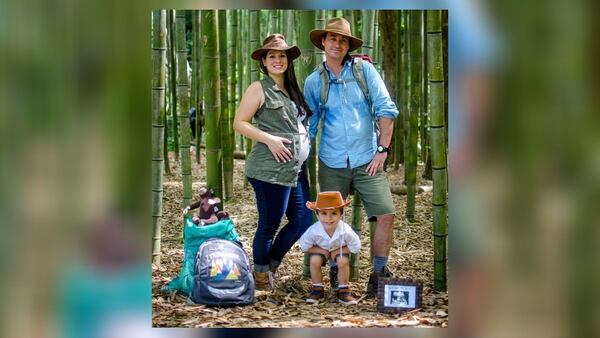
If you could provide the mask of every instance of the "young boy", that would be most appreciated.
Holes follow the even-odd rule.
[[[350,204],[350,199],[344,201],[340,192],[336,191],[327,191],[318,193],[316,202],[307,202],[306,206],[310,209],[316,211],[319,220],[306,230],[299,240],[302,251],[310,253],[310,268],[312,284],[312,289],[306,303],[317,303],[324,298],[324,290],[321,267],[331,258],[337,263],[339,287],[337,293],[338,302],[347,305],[358,304],[352,295],[348,285],[349,273],[349,253],[357,253],[361,246],[360,239],[348,224],[340,220],[343,214],[343,207]]]

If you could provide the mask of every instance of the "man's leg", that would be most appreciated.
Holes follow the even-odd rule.
[[[369,176],[365,171],[366,165],[353,169],[354,187],[359,193],[368,217],[377,216],[377,223],[371,244],[373,249],[373,272],[370,277],[367,287],[367,292],[368,296],[376,296],[378,278],[392,276],[387,267],[388,258],[393,238],[394,214],[395,209],[393,203],[386,172],[381,172],[373,176]]]
[[[394,214],[383,215],[377,216],[377,223],[373,240],[373,249],[374,257],[385,257],[389,256],[389,254],[393,238],[393,230]],[[383,272],[383,267],[382,269],[378,272]]]

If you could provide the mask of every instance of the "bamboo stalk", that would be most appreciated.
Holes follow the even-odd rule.
[[[156,10],[152,12],[152,30],[153,28],[152,43],[153,75],[152,82],[152,128],[153,132],[152,147],[152,206],[153,230],[152,263],[160,265],[161,241],[162,205],[163,190],[162,186],[164,161],[163,156],[164,127],[165,105],[165,80],[166,50],[166,10]]]
[[[220,108],[221,118],[219,123],[220,139],[220,145],[222,156],[222,183],[223,189],[221,197],[227,202],[233,194],[233,152],[230,146],[229,138],[231,133],[233,132],[228,101],[229,101],[228,80],[227,45],[227,14],[226,10],[218,10],[218,30],[219,44],[218,48],[219,58],[219,66],[220,100],[221,104]]]
[[[447,277],[446,273],[447,263],[447,230],[448,226],[447,211],[447,161],[446,120],[444,112],[445,101],[444,84],[444,72],[442,39],[441,10],[428,10],[427,16],[428,70],[429,68],[428,79],[430,88],[429,105],[431,120],[430,132],[431,144],[431,155],[433,174],[433,187],[432,206],[434,245],[434,291],[443,291],[447,290]]]
[[[183,183],[183,206],[190,205],[192,194],[190,144],[190,127],[188,114],[190,102],[189,81],[187,70],[187,49],[185,41],[185,11],[176,10],[176,45],[177,57],[177,75],[178,111],[178,116],[180,128],[180,146],[181,168]]]
[[[175,10],[168,10],[168,21],[169,53],[169,61],[170,103],[170,107],[172,119],[172,134],[174,147],[175,161],[179,163],[179,145],[177,109],[177,87],[176,76],[177,68],[176,64],[175,27]]]
[[[353,230],[359,235],[359,238],[363,238],[361,234],[363,216],[362,215],[360,195],[357,190],[356,192],[355,190],[352,202],[352,221],[351,225]],[[359,274],[359,269],[360,251],[355,254],[350,254],[350,281],[357,282]]]
[[[220,79],[219,78],[220,65],[219,54],[219,42],[217,32],[218,23],[217,10],[202,10],[202,17],[203,47],[202,51],[204,84],[205,116],[206,169],[207,185],[214,190],[216,196],[223,197],[222,184],[222,159],[220,127],[221,115]]]

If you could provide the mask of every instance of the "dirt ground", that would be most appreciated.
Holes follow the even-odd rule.
[[[346,306],[335,302],[334,295],[328,293],[328,267],[324,268],[323,272],[328,300],[317,305],[306,304],[305,300],[311,280],[302,278],[303,255],[297,243],[288,253],[278,271],[279,275],[274,292],[257,292],[254,304],[246,307],[218,308],[187,304],[186,297],[180,294],[165,294],[160,291],[161,287],[179,274],[183,252],[182,233],[182,185],[179,163],[170,161],[172,175],[164,176],[163,216],[161,258],[161,266],[152,266],[153,312],[153,327],[377,327],[448,327],[448,293],[433,293],[433,246],[431,204],[431,190],[427,189],[416,196],[415,223],[408,223],[405,214],[406,196],[393,194],[396,211],[394,238],[388,264],[395,277],[417,279],[423,282],[422,308],[400,314],[387,314],[376,312],[376,300],[364,297],[371,266],[369,259],[370,240],[368,235],[369,224],[365,217],[362,226],[362,247],[360,252],[359,281],[350,283],[353,294],[359,301],[358,305]],[[229,212],[246,251],[252,259],[252,241],[257,219],[254,193],[250,186],[244,187],[243,178],[244,160],[234,160],[234,196],[224,204],[224,210]],[[192,156],[193,200],[197,198],[199,188],[206,184],[204,151],[202,151],[201,166],[195,162],[195,150],[192,146]],[[402,165],[398,171],[387,169],[392,185],[400,185],[403,180]],[[418,186],[430,186],[431,182],[420,178],[423,166],[419,164],[417,178]],[[346,217],[348,223],[351,218],[351,208],[347,208]]]

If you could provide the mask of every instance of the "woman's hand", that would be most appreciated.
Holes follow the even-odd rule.
[[[289,162],[292,158],[292,154],[290,150],[286,146],[286,144],[291,144],[289,143],[293,142],[288,139],[281,137],[271,135],[266,143],[265,143],[268,147],[271,152],[278,163]]]

